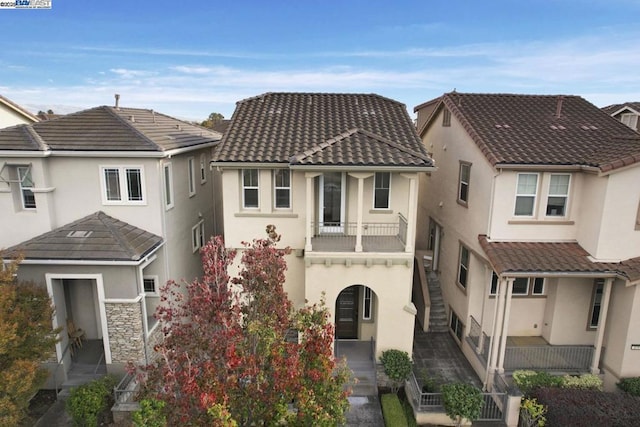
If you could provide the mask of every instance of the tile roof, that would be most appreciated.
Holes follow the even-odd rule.
[[[626,102],[628,103],[614,104],[610,105],[602,108],[603,111],[610,115],[611,115],[626,107],[630,108],[637,112],[640,112],[640,102]]]
[[[433,165],[417,134],[404,105],[388,98],[373,94],[295,93],[268,93],[238,102],[229,127],[214,156],[215,162],[288,163],[299,165],[338,165],[428,167]]]
[[[489,241],[486,235],[478,236],[479,242],[497,274],[514,273],[554,273],[563,274],[600,273],[604,275],[618,275],[632,281],[640,280],[640,257],[634,258],[617,263],[594,262],[590,258],[590,254],[576,242],[497,242]]]
[[[33,122],[39,121],[39,118],[33,114],[23,107],[15,103],[4,96],[0,95],[0,104],[3,104],[22,115],[29,120]]]
[[[222,138],[220,133],[146,109],[120,108],[101,106],[49,120],[28,125],[20,125],[0,130],[0,150],[22,150],[45,149],[35,147],[33,137],[39,137],[52,151],[164,151],[215,142]]]
[[[53,230],[7,249],[6,256],[10,258],[22,252],[27,260],[71,260],[94,261],[139,261],[151,251],[162,243],[163,239],[158,236],[107,215],[100,211]]]
[[[445,105],[459,121],[492,165],[508,164],[513,165],[560,165],[597,167],[603,172],[640,161],[640,135],[579,96],[555,95],[477,94],[452,92],[443,95],[438,110]],[[436,116],[432,113],[430,122]]]

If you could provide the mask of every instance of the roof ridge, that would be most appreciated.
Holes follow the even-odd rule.
[[[135,260],[135,251],[123,237],[122,237],[120,229],[114,226],[115,223],[119,223],[128,224],[119,220],[108,215],[102,211],[99,211],[95,213],[97,219],[111,232],[113,237],[120,243],[121,247],[125,248],[128,254],[132,260]],[[113,220],[113,223],[109,222]]]
[[[116,113],[115,114],[114,107],[106,106],[100,106],[95,109],[105,109],[112,116],[131,130],[136,134],[141,137],[151,145],[156,148],[156,151],[164,152],[163,148],[156,143],[139,130],[129,122]]]
[[[340,133],[306,150],[299,154],[290,157],[290,163],[296,161],[300,161],[302,158],[311,156],[333,145],[339,141],[341,141],[357,132],[362,130],[358,128],[352,128],[348,130]]]
[[[23,128],[31,140],[35,142],[42,151],[46,151],[51,150],[49,146],[45,141],[36,131],[31,125],[24,125],[24,128]]]
[[[373,133],[367,130],[362,129],[359,131],[377,140],[395,148],[417,157],[426,160],[432,160],[431,158],[408,148],[398,144],[382,136]]]

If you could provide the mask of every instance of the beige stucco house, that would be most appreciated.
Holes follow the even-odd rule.
[[[636,131],[640,131],[640,102],[629,102],[622,104],[614,104],[602,108],[605,112],[609,114],[631,128]]]
[[[395,348],[411,352],[415,312],[411,298],[419,175],[434,168],[402,103],[374,94],[286,93],[267,93],[239,102],[221,144],[216,150],[212,164],[220,174],[224,199],[223,208],[225,242],[229,247],[242,248],[241,242],[264,236],[267,224],[274,224],[282,237],[281,244],[294,250],[287,260],[285,291],[296,306],[318,302],[323,298],[335,319],[337,339],[368,341],[374,344],[377,356],[386,349]]]
[[[440,170],[424,178],[417,235],[417,248],[432,250],[432,268],[438,273],[449,319],[449,328],[478,374],[490,384],[494,373],[509,373],[516,369],[536,369],[560,372],[589,372],[603,374],[607,390],[621,378],[640,375],[640,303],[640,135],[580,97],[460,93],[452,92],[416,107],[418,130],[426,148],[437,163]]]
[[[201,273],[199,249],[210,235],[214,234],[213,183],[209,165],[212,148],[222,139],[220,134],[150,110],[102,106],[43,122],[0,129],[0,215],[1,219],[0,248],[6,248],[6,258],[21,253],[26,257],[19,268],[18,279],[35,281],[48,288],[56,309],[54,324],[65,328],[49,366],[58,373],[58,385],[73,365],[71,353],[80,350],[72,346],[67,333],[70,322],[84,331],[86,341],[97,341],[109,372],[121,372],[126,362],[146,360],[157,329],[153,313],[159,301],[159,287],[168,280],[192,280]]]
[[[31,113],[23,107],[0,95],[0,128],[2,128],[20,124],[29,124],[39,121],[38,117]]]

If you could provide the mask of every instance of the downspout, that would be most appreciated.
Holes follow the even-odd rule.
[[[487,230],[486,235],[491,238],[492,233],[493,211],[494,202],[495,198],[495,192],[496,178],[501,174],[501,170],[499,169],[497,174],[493,174],[492,180],[489,209],[488,217]]]

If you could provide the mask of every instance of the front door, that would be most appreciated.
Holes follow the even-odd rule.
[[[336,304],[336,339],[358,339],[358,286],[352,286],[340,292]]]
[[[320,176],[320,201],[319,205],[320,209],[319,215],[320,219],[320,232],[325,233],[340,233],[344,232],[344,209],[345,193],[344,188],[345,174],[338,172],[327,172]]]

